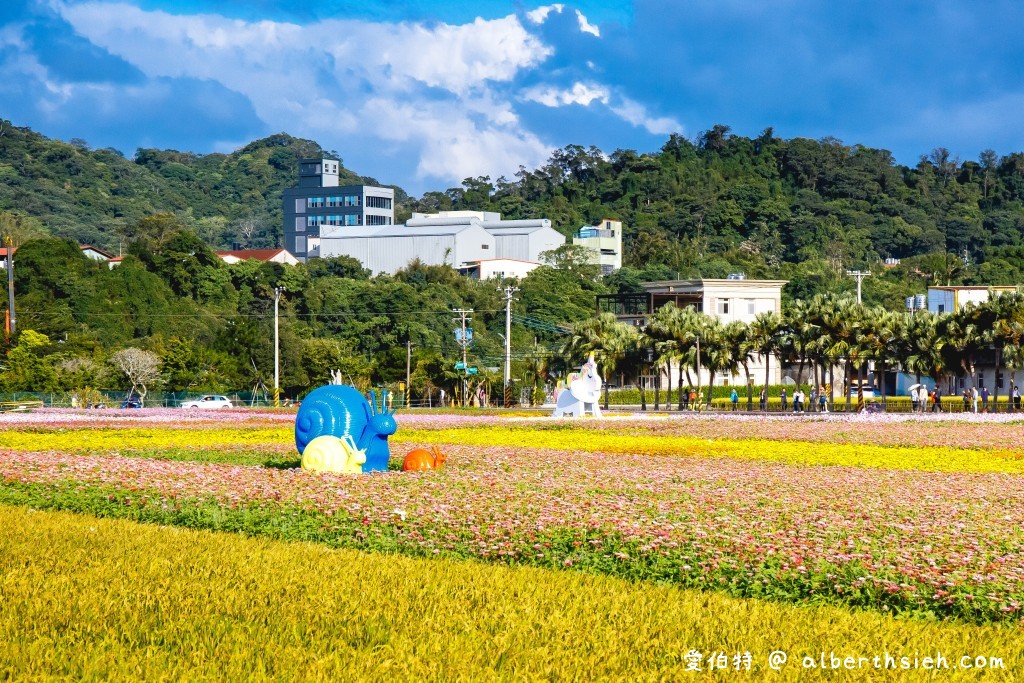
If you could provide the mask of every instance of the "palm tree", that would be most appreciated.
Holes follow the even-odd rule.
[[[840,298],[829,296],[821,298],[817,306],[817,315],[822,332],[819,342],[822,356],[828,360],[829,368],[830,391],[829,402],[834,404],[834,366],[845,358],[846,362],[846,376],[849,380],[853,363],[853,357],[856,352],[856,341],[859,330],[862,306],[851,297]],[[849,403],[847,399],[845,408],[849,411]]]
[[[956,312],[943,319],[940,332],[944,342],[942,350],[947,367],[960,367],[969,380],[969,388],[974,388],[976,361],[978,353],[987,345],[985,335],[975,322],[976,316],[976,306],[968,305]]]
[[[749,362],[755,350],[750,341],[748,326],[741,321],[735,320],[726,324],[723,330],[725,343],[730,357],[731,365],[735,367],[743,367],[748,389],[748,411],[752,406],[752,395],[751,390],[753,382],[750,375]]]
[[[764,312],[757,315],[748,327],[748,337],[752,350],[763,358],[765,369],[764,391],[767,392],[770,376],[770,357],[780,351],[782,344],[783,319],[777,312]],[[799,384],[799,372],[797,380]]]
[[[695,348],[697,336],[701,324],[702,314],[692,307],[688,306],[680,308],[669,302],[656,312],[651,318],[647,328],[647,334],[652,338],[666,344],[663,351],[670,350],[669,361],[673,358],[679,360],[678,385],[680,389],[678,407],[682,411],[683,403],[682,393],[684,372],[688,373],[689,369],[695,367]]]
[[[716,373],[724,371],[735,372],[737,365],[731,354],[724,327],[719,318],[701,314],[702,323],[699,335],[701,365],[707,369],[709,374],[709,382],[706,405],[711,403]],[[698,366],[698,386],[700,383],[700,370]]]
[[[898,358],[900,345],[906,340],[906,314],[887,310],[881,307],[877,307],[867,311],[862,332],[861,341],[868,356],[875,361],[879,370],[876,374],[880,375],[879,386],[883,410],[886,405],[886,383],[885,379],[886,371],[889,362]]]
[[[1013,343],[1013,323],[1020,320],[1024,310],[1024,296],[1018,293],[1009,293],[992,297],[984,305],[992,319],[991,327],[986,333],[986,338],[994,347],[996,354],[996,363],[995,372],[997,381],[1001,373],[1002,366],[1005,361],[1007,347]],[[995,381],[994,396],[996,409],[998,409],[999,395],[999,382]]]
[[[562,353],[569,358],[578,359],[593,353],[601,368],[605,386],[604,410],[608,410],[608,380],[617,363],[624,357],[629,349],[636,344],[635,337],[638,333],[634,327],[618,321],[613,313],[602,313],[599,317],[586,319],[575,323],[569,338],[563,347]]]

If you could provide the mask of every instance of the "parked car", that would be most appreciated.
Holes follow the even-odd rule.
[[[181,408],[217,409],[224,408],[232,408],[232,403],[227,397],[220,395],[204,395],[198,399],[187,401],[183,401],[180,405]]]
[[[142,402],[138,397],[134,396],[130,396],[119,406],[123,409],[137,409],[142,408]]]

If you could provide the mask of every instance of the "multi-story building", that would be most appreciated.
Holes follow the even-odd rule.
[[[604,219],[596,226],[584,227],[579,229],[573,238],[573,244],[590,248],[594,253],[593,263],[601,267],[602,273],[607,274],[622,268],[622,224],[618,221]]]
[[[283,231],[286,249],[303,261],[320,255],[322,226],[345,227],[385,226],[394,224],[394,189],[365,185],[339,185],[339,160],[325,159],[304,159],[299,162],[299,182],[297,187],[285,189],[283,193]]]
[[[662,281],[642,283],[645,291],[641,293],[627,293],[596,296],[598,313],[611,312],[620,320],[639,327],[645,327],[653,314],[670,301],[680,308],[688,306],[720,319],[723,324],[738,320],[748,324],[759,314],[767,312],[781,313],[781,291],[787,280],[756,280],[739,277],[724,279],[701,279]],[[751,374],[759,383],[764,381],[766,369],[762,356],[753,355],[748,364]],[[781,383],[782,377],[779,359],[768,358],[768,380],[770,384]],[[742,369],[739,374],[721,373],[714,379],[716,384],[744,384],[745,378]],[[701,382],[706,386],[710,379],[706,370],[701,370]],[[667,386],[668,377],[663,376],[663,386]]]

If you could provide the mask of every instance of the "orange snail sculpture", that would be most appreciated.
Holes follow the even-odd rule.
[[[445,461],[447,456],[435,445],[429,450],[418,448],[411,451],[405,456],[402,467],[403,471],[419,471],[439,469]]]

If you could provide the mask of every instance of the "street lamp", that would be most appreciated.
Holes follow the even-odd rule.
[[[279,367],[279,302],[282,294],[286,289],[282,286],[274,287],[274,381],[273,398],[275,407],[280,407]]]

